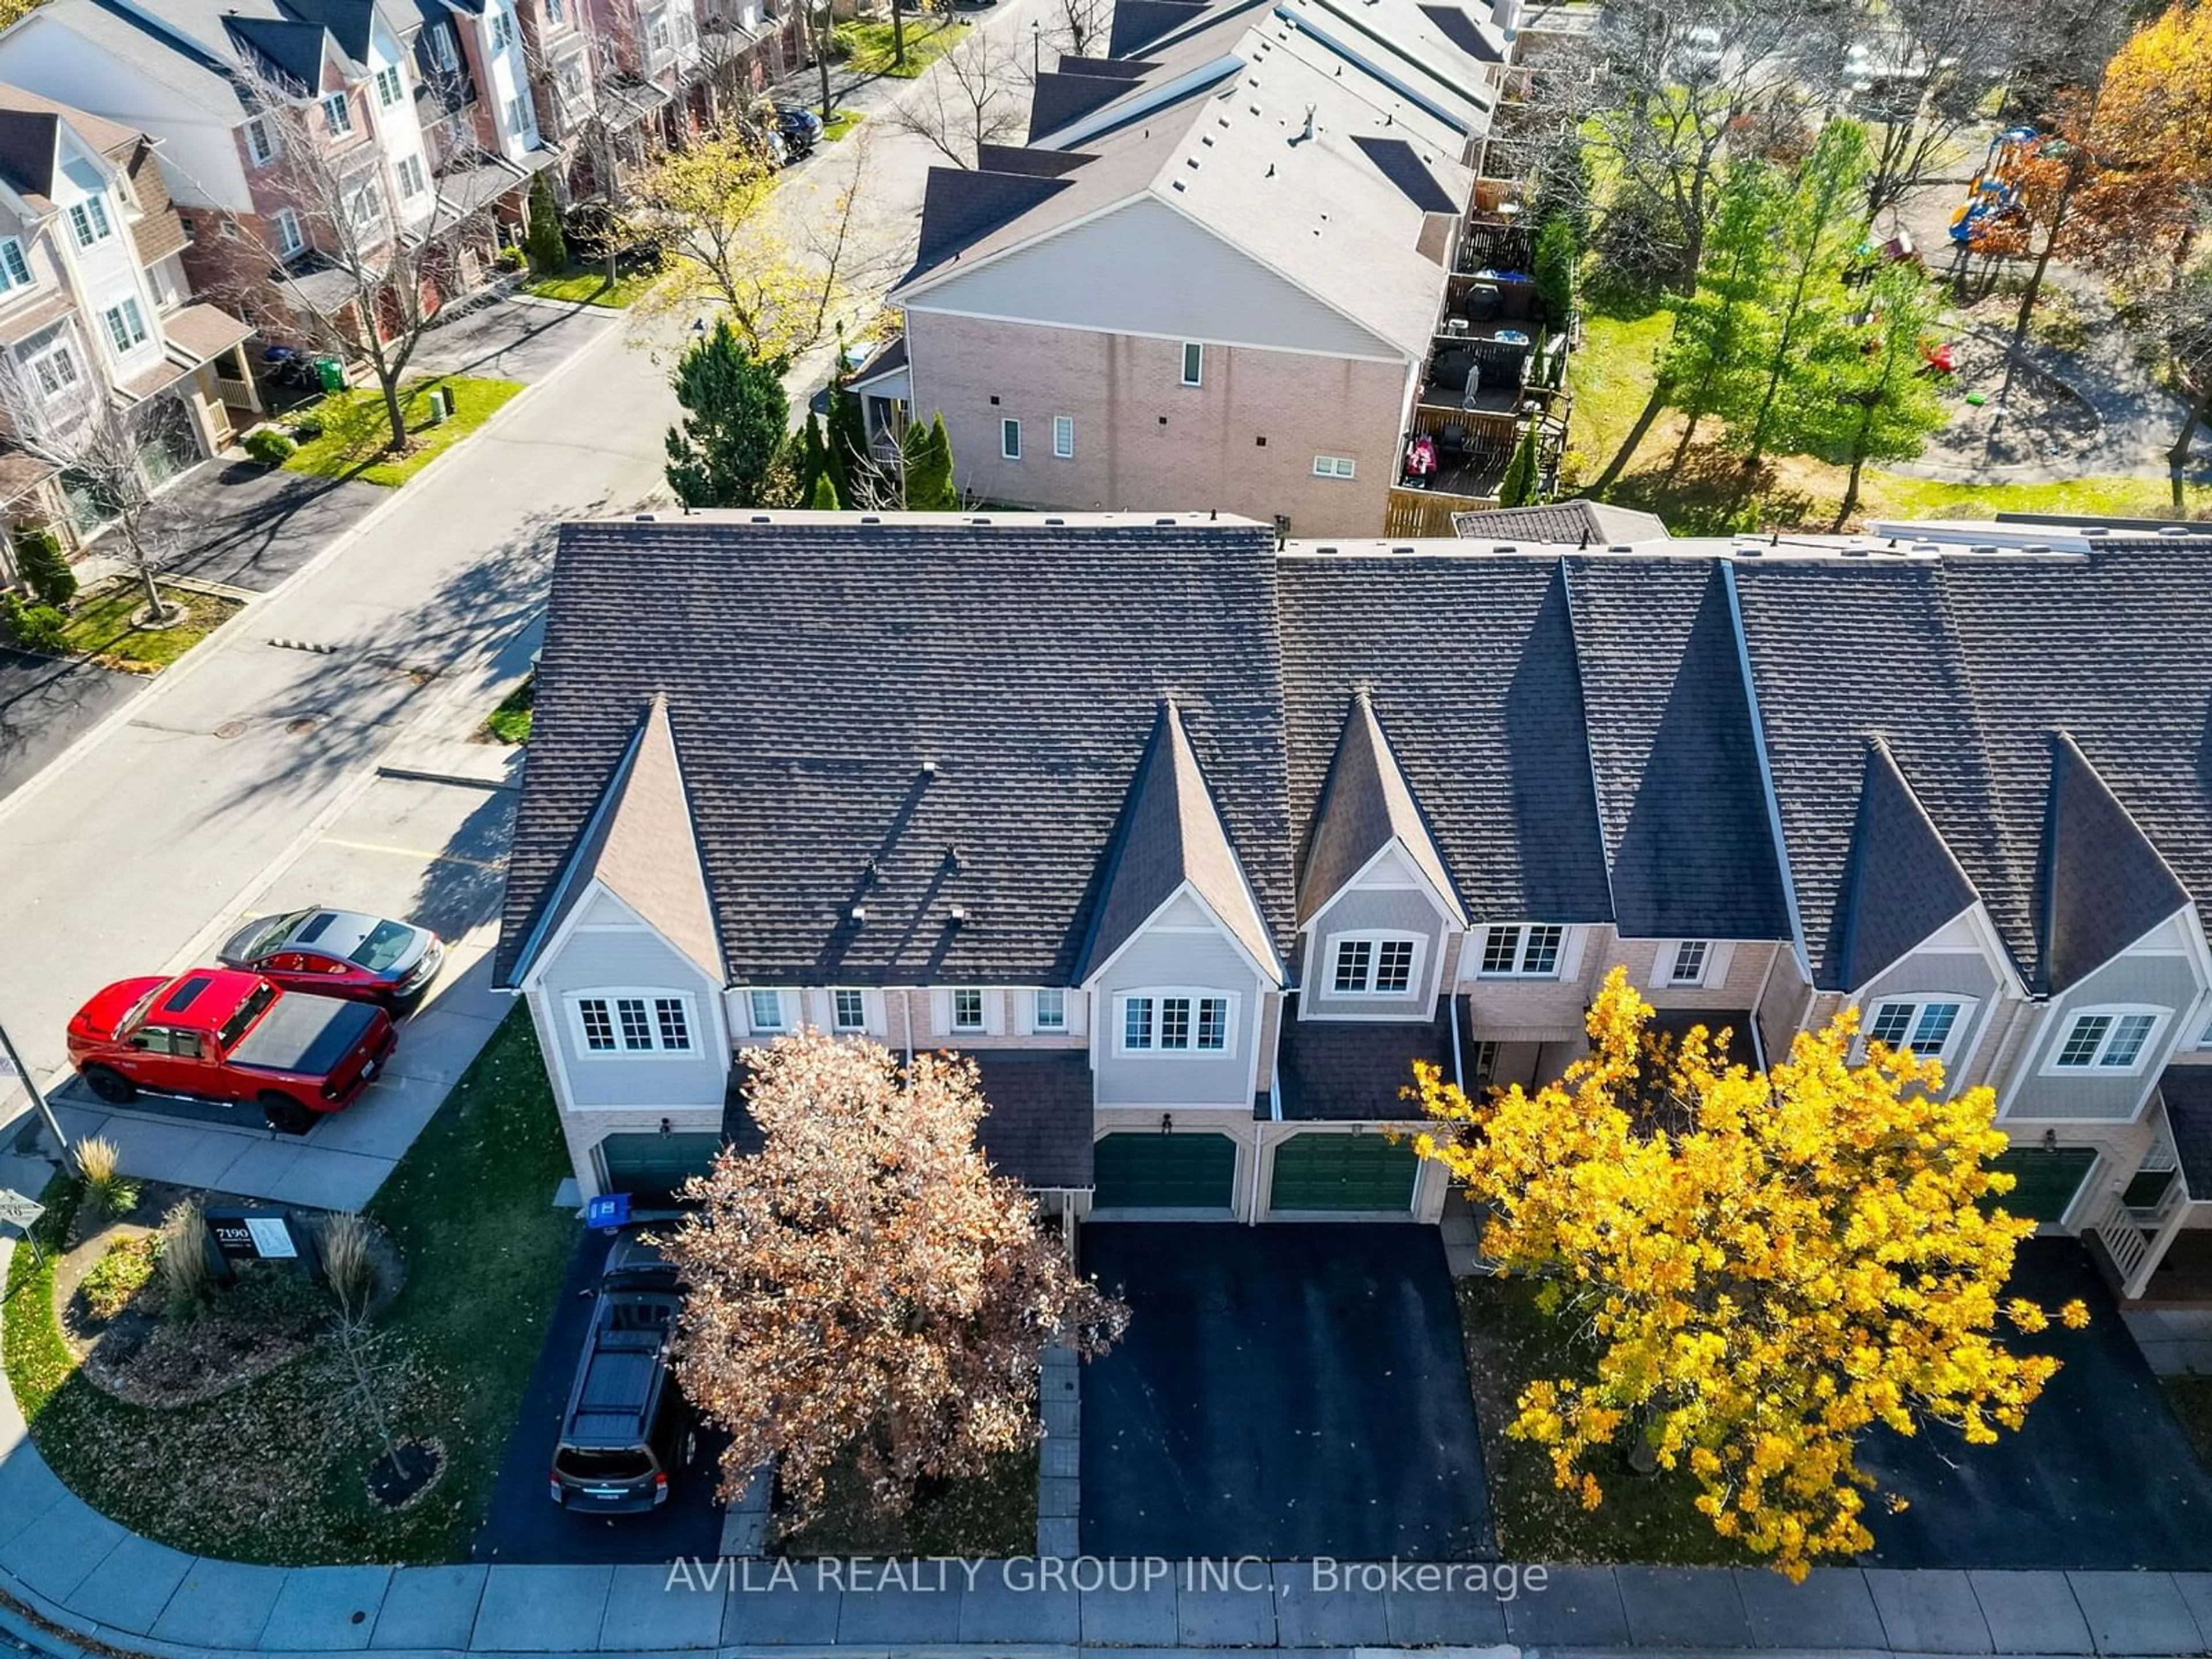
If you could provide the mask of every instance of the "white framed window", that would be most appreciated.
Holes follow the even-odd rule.
[[[1236,998],[1216,992],[1174,988],[1130,993],[1120,997],[1119,1052],[1127,1054],[1224,1054],[1234,1046],[1233,1024]]]
[[[64,394],[77,385],[81,376],[72,352],[67,341],[59,339],[27,356],[26,362],[44,398],[51,399]]]
[[[321,105],[328,133],[333,137],[342,137],[350,134],[354,127],[349,95],[343,90],[323,96]]]
[[[1181,385],[1189,387],[1198,387],[1203,385],[1204,347],[1199,343],[1184,343],[1182,347]]]
[[[1006,418],[1001,420],[1001,434],[1002,458],[1012,460],[1019,460],[1022,456],[1022,432],[1021,422],[1018,419]]]
[[[1711,952],[1710,941],[1699,939],[1686,939],[1674,942],[1668,973],[1668,985],[1678,987],[1702,985]]]
[[[107,309],[102,313],[103,322],[117,352],[125,355],[147,341],[148,334],[140,306],[136,297],[127,297]]]
[[[1389,934],[1333,939],[1328,954],[1331,992],[1334,995],[1403,997],[1410,994],[1416,981],[1421,941],[1416,935]]]
[[[404,94],[404,82],[403,72],[397,64],[379,68],[374,76],[374,84],[380,107],[389,108],[399,103]]]
[[[1313,475],[1319,477],[1352,480],[1356,476],[1356,462],[1351,458],[1316,455],[1313,464]]]
[[[775,1034],[787,1030],[783,994],[778,990],[756,988],[748,992],[748,1021],[753,1034]]]
[[[246,151],[251,164],[257,168],[269,165],[279,154],[279,143],[276,123],[267,115],[256,115],[245,123],[244,131]]]
[[[543,9],[546,21],[554,26],[562,26],[565,21],[565,0],[544,0]]]
[[[1516,924],[1489,927],[1485,933],[1479,972],[1483,978],[1548,978],[1558,977],[1565,931],[1563,926],[1545,924]]]
[[[1067,1029],[1066,992],[1063,988],[1038,988],[1032,994],[1032,1029],[1038,1033],[1063,1032]]]
[[[572,98],[582,98],[586,90],[584,76],[580,62],[577,58],[572,58],[562,62],[557,73],[561,88]]]
[[[20,239],[14,237],[0,238],[0,294],[32,285],[33,278]]]
[[[452,22],[442,20],[433,24],[428,32],[431,58],[441,70],[453,71],[459,68],[459,59],[457,38]]]
[[[665,13],[658,11],[647,15],[645,32],[648,48],[654,55],[665,52],[670,49],[671,36],[668,21]]]
[[[279,255],[288,259],[301,252],[307,244],[300,217],[291,207],[282,207],[272,216],[271,223]]]
[[[513,42],[514,31],[512,14],[501,5],[494,5],[488,13],[491,50],[495,52],[505,51]]]
[[[660,1055],[689,1056],[696,1052],[696,1024],[690,997],[682,994],[653,989],[581,992],[568,998],[580,1053],[590,1058]]]
[[[2154,1041],[2171,1011],[2145,1006],[2120,1006],[2076,1012],[2065,1029],[2044,1069],[2046,1073],[2130,1075],[2140,1072],[2154,1050]]]
[[[2195,1046],[2200,1050],[2212,1050],[2212,1018],[2208,1018],[2206,1024],[2197,1036]]]
[[[399,194],[403,199],[411,199],[422,194],[426,187],[426,178],[421,156],[410,155],[401,159],[394,168]]]
[[[371,181],[363,179],[351,185],[347,194],[349,217],[356,228],[366,230],[378,223],[382,216],[382,204],[380,194]]]
[[[985,1029],[984,993],[980,987],[954,988],[951,993],[951,1024],[953,1031],[965,1033],[982,1032]]]
[[[112,228],[102,196],[94,195],[70,207],[70,215],[77,244],[82,247],[89,247],[112,235]]]
[[[866,996],[864,991],[855,988],[837,988],[831,991],[833,1030],[840,1033],[859,1033],[866,1030],[867,1025]]]
[[[1950,1059],[1957,1053],[1972,1024],[1976,1000],[1955,995],[1917,995],[1881,1000],[1873,1005],[1863,1024],[1863,1036],[1867,1042],[1879,1042],[1895,1049],[1909,1048],[1923,1059]]]
[[[522,88],[507,101],[507,113],[509,127],[517,136],[526,138],[535,137],[536,122],[534,103],[526,88]]]
[[[1055,416],[1053,419],[1053,453],[1056,459],[1073,459],[1074,455],[1075,432],[1073,417],[1066,416]]]

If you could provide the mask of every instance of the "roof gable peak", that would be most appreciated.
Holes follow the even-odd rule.
[[[1352,694],[1310,833],[1308,854],[1301,873],[1297,921],[1304,925],[1356,880],[1386,848],[1395,843],[1431,888],[1446,917],[1464,928],[1468,919],[1416,799],[1376,715],[1370,688],[1361,685]]]
[[[2036,885],[2036,988],[2048,994],[2062,993],[2190,903],[2191,896],[2170,866],[2067,731],[2057,728],[2049,734],[2051,768]]]

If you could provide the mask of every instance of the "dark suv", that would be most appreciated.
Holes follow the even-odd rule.
[[[647,1512],[667,1500],[671,1474],[690,1462],[697,1445],[690,1413],[676,1383],[670,1361],[683,1299],[673,1269],[653,1247],[635,1236],[623,1235],[611,1249],[552,1461],[548,1492],[554,1502],[577,1512],[614,1515]]]

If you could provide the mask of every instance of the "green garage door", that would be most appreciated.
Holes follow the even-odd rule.
[[[1994,1170],[2016,1176],[2014,1190],[1996,1201],[2008,1212],[2018,1218],[2044,1223],[2058,1223],[2097,1159],[2094,1149],[2059,1148],[2052,1150],[2014,1149],[1995,1160]]]
[[[1164,1133],[1146,1132],[1110,1133],[1099,1139],[1095,1147],[1095,1208],[1185,1208],[1229,1209],[1233,1202],[1236,1145],[1229,1137],[1208,1133]]]
[[[1406,1212],[1411,1207],[1419,1161],[1409,1139],[1395,1143],[1382,1135],[1307,1133],[1286,1139],[1275,1148],[1271,1205],[1277,1211]]]
[[[719,1133],[639,1133],[609,1134],[599,1145],[610,1190],[653,1197],[672,1196],[690,1176],[705,1174],[722,1141]]]

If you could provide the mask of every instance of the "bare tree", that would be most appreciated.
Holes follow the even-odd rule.
[[[1896,204],[1949,158],[1962,131],[1978,121],[1990,94],[2004,84],[2014,68],[2030,24],[2027,6],[2018,0],[1890,0],[1864,21],[1844,65],[1849,109],[1868,125],[1873,142],[1873,168],[1869,179],[1869,213],[1876,216]]]
[[[1098,56],[1103,52],[1109,36],[1112,9],[1111,0],[1050,0],[1041,18],[1042,41],[1050,56],[1064,53],[1079,58]]]
[[[1026,128],[1024,93],[1030,68],[1014,46],[981,31],[974,31],[939,62],[934,73],[918,83],[915,94],[893,106],[889,119],[895,127],[923,138],[957,166],[968,169],[979,166],[983,146],[1019,140]]]
[[[401,387],[407,368],[445,295],[457,283],[460,244],[489,231],[489,202],[458,211],[448,206],[417,156],[405,189],[375,141],[333,143],[328,117],[313,93],[270,70],[247,68],[238,72],[246,98],[275,131],[277,147],[270,173],[297,217],[303,250],[278,249],[245,223],[239,226],[259,272],[238,283],[238,307],[270,333],[297,332],[319,351],[367,361],[381,395],[390,430],[387,448],[404,449],[409,441]]]
[[[64,487],[100,518],[123,550],[146,596],[149,620],[168,621],[181,613],[161,592],[156,575],[182,550],[185,527],[177,512],[161,502],[142,459],[143,451],[161,435],[155,425],[165,399],[124,405],[111,393],[94,367],[94,361],[72,323],[63,324],[66,336],[56,351],[41,352],[27,364],[17,353],[0,351],[0,417],[5,417],[8,439],[27,455],[59,472]]]

